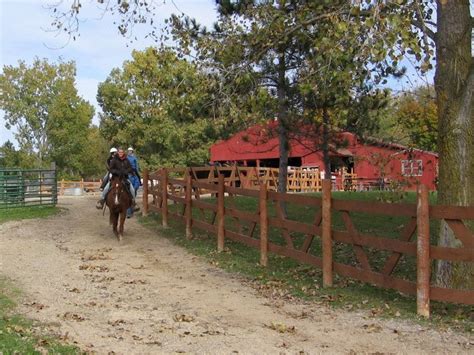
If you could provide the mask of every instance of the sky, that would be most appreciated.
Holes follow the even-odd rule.
[[[97,87],[99,83],[104,81],[113,68],[121,67],[123,62],[131,58],[132,49],[142,49],[155,44],[152,40],[143,38],[146,33],[145,28],[134,30],[139,40],[132,43],[125,38],[120,36],[116,27],[113,23],[114,18],[109,14],[101,18],[101,11],[96,7],[97,0],[82,0],[84,5],[81,12],[80,35],[77,40],[68,42],[66,36],[56,36],[56,33],[47,31],[51,20],[51,12],[47,9],[47,5],[60,2],[60,0],[0,0],[0,70],[5,65],[17,65],[20,59],[31,65],[36,56],[41,59],[45,58],[52,62],[75,60],[77,69],[76,85],[79,95],[96,107],[96,112],[100,111],[96,99]],[[160,23],[172,13],[182,12],[197,19],[199,23],[208,26],[214,22],[216,15],[214,0],[156,0],[157,3],[163,3],[158,9],[158,18],[154,21]],[[407,62],[410,77],[399,80],[391,79],[388,85],[393,89],[402,91],[407,90],[421,83],[429,82],[433,78],[420,78]],[[15,142],[13,132],[5,128],[4,114],[0,109],[0,145],[9,140]],[[62,0],[63,4],[70,4],[73,0]],[[98,125],[97,114],[93,122]]]
[[[83,12],[81,13],[80,36],[76,41],[67,42],[67,36],[58,36],[54,33],[47,30],[51,21],[51,12],[45,7],[49,4],[58,3],[60,0],[0,0],[0,70],[6,65],[17,65],[20,59],[31,65],[35,57],[47,59],[51,62],[75,60],[77,69],[76,85],[79,95],[96,107],[96,111],[100,110],[96,100],[97,87],[99,83],[104,81],[113,68],[121,67],[123,62],[131,58],[131,53],[134,48],[140,50],[155,44],[151,39],[144,39],[146,33],[145,28],[135,30],[139,40],[133,43],[121,36],[113,22],[114,18],[110,14],[101,18],[101,11],[97,8],[95,0],[84,0]],[[216,17],[215,5],[213,0],[168,0],[158,8],[158,18],[154,21],[161,23],[173,13],[180,11],[195,18],[201,23],[208,26],[212,24]],[[5,129],[4,113],[0,110],[0,145],[9,140],[14,141],[13,132]],[[64,0],[63,3],[72,3],[72,0]],[[98,123],[96,116],[94,123]],[[155,1],[161,4],[162,0]]]

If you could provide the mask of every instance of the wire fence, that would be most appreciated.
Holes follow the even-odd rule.
[[[53,166],[51,169],[31,169],[27,170],[19,169],[0,169],[0,209],[35,206],[57,205],[57,182],[56,171]]]

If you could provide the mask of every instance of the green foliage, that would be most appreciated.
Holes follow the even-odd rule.
[[[106,80],[99,85],[98,101],[102,109],[100,128],[102,133],[109,141],[125,146],[132,145],[149,165],[202,165],[208,161],[208,148],[215,139],[220,128],[218,120],[211,120],[213,116],[207,77],[198,71],[194,65],[185,60],[178,58],[175,53],[168,49],[149,48],[143,51],[133,51],[132,60],[124,63],[122,69],[114,69]]]
[[[87,140],[82,148],[83,153],[79,156],[77,156],[77,163],[81,168],[81,177],[85,179],[92,178],[102,178],[106,171],[106,160],[109,154],[110,147],[106,139],[102,136],[98,127],[93,125],[87,131]]]
[[[1,154],[0,163],[0,167],[11,168],[15,167],[25,169],[30,169],[34,168],[36,159],[35,157],[24,150],[19,149],[17,150],[11,141],[6,141],[0,148],[0,156]]]
[[[431,151],[437,151],[437,142],[438,134],[437,130],[438,120],[434,89],[431,87],[421,87],[410,93],[404,95],[398,98],[395,104],[394,120],[400,128],[408,137],[409,141],[409,145],[418,148]]]
[[[88,141],[89,129],[94,112],[93,107],[88,103],[78,96],[75,86],[75,64],[72,62],[55,64],[51,64],[46,60],[35,59],[32,65],[28,66],[25,62],[19,61],[18,66],[4,66],[3,72],[0,76],[0,108],[5,111],[6,128],[15,127],[17,132],[15,137],[19,144],[21,154],[16,155],[11,146],[4,147],[8,154],[8,165],[30,166],[41,167],[55,161],[60,172],[79,176],[88,162],[84,161],[85,146],[90,145],[95,145],[96,141]],[[30,158],[34,158],[33,164]]]
[[[196,52],[199,64],[219,74],[228,88],[220,91],[228,101],[241,101],[247,97],[239,88],[244,88],[249,93],[264,89],[269,97],[259,104],[262,119],[278,117],[280,124],[279,133],[280,147],[287,147],[288,136],[295,130],[300,130],[302,120],[324,126],[322,149],[327,157],[331,138],[330,131],[335,127],[347,129],[358,134],[369,134],[378,129],[378,114],[386,103],[387,94],[376,89],[377,84],[386,82],[386,77],[404,72],[398,65],[409,47],[414,55],[419,56],[422,50],[418,32],[412,29],[413,11],[412,4],[388,4],[384,2],[310,1],[219,1],[218,6],[219,19],[211,31],[200,27],[196,22],[185,16],[173,16],[171,34],[181,42],[179,47],[184,56]],[[244,105],[236,105],[237,113],[240,108],[247,109]],[[280,159],[285,161],[285,155],[282,151]],[[242,112],[248,123],[248,114]],[[281,171],[280,178],[287,175]]]

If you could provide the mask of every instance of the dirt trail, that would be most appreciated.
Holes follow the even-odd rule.
[[[235,277],[212,266],[138,224],[134,218],[126,221],[124,240],[119,244],[114,238],[106,216],[94,209],[94,199],[86,197],[61,198],[59,206],[69,210],[49,219],[7,223],[0,225],[0,273],[14,280],[25,293],[20,310],[28,317],[47,323],[50,329],[70,342],[75,342],[84,350],[101,354],[217,353],[222,354],[238,353],[253,354],[304,353],[473,353],[472,337],[455,333],[434,331],[405,321],[384,321],[371,318],[368,314],[339,311],[312,304],[277,304],[259,295]]]

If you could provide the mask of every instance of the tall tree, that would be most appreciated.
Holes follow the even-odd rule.
[[[99,127],[93,125],[93,126],[88,129],[87,134],[87,141],[84,146],[83,154],[77,157],[77,164],[81,166],[81,177],[86,179],[102,177],[107,170],[106,159],[109,155],[110,146],[108,141],[104,138],[100,132]]]
[[[378,2],[318,1],[281,0],[277,1],[217,1],[220,16],[212,31],[201,30],[194,20],[173,17],[174,35],[180,40],[182,49],[194,44],[194,50],[186,53],[195,53],[200,62],[208,60],[208,65],[215,70],[220,70],[223,76],[233,78],[234,82],[250,81],[255,85],[265,88],[273,95],[275,103],[272,118],[277,116],[280,154],[279,190],[285,192],[289,149],[288,138],[291,131],[300,128],[305,117],[321,117],[323,144],[326,165],[325,170],[330,171],[328,139],[331,135],[331,127],[336,124],[335,115],[331,116],[335,110],[347,110],[353,102],[361,103],[363,95],[373,95],[372,88],[386,76],[397,71],[397,65],[403,52],[391,48],[401,39],[396,30],[410,23],[404,16],[393,26],[389,20],[398,18],[402,10]],[[408,33],[405,38],[414,39],[414,35]],[[352,120],[352,128],[360,121]]]
[[[395,98],[393,104],[393,111],[388,113],[393,125],[390,130],[397,133],[396,140],[411,147],[437,152],[437,148],[438,132],[437,134],[438,119],[436,101],[434,87],[430,86],[424,86]]]
[[[30,169],[34,167],[35,161],[35,157],[20,149],[16,149],[14,145],[11,141],[6,141],[0,148],[0,167],[11,168],[17,168]]]
[[[83,148],[87,140],[87,131],[94,113],[93,107],[79,96],[75,87],[75,64],[71,62],[67,63],[51,64],[45,60],[35,59],[31,67],[21,60],[17,66],[4,66],[3,71],[0,75],[0,108],[5,111],[6,128],[15,127],[17,131],[15,137],[19,144],[20,149],[36,156],[37,160],[36,165],[43,165],[51,161],[55,160],[59,169],[69,169],[77,175],[80,171],[80,167],[74,164],[74,157],[79,156],[83,153]]]
[[[124,62],[122,69],[114,69],[106,80],[99,85],[98,101],[102,109],[100,128],[103,134],[109,141],[125,145],[132,145],[146,159],[147,163],[155,165],[202,165],[208,162],[208,148],[215,139],[219,129],[218,122],[206,119],[212,115],[212,108],[209,104],[209,95],[206,76],[197,71],[196,67],[184,59],[180,59],[169,49],[149,48],[143,51],[133,51],[132,60]]]
[[[437,0],[437,21],[437,33],[427,32],[436,43],[436,63],[435,86],[437,99],[438,119],[438,149],[440,157],[439,168],[438,202],[447,205],[474,206],[474,61],[472,44],[474,19],[470,14],[470,5],[469,0]],[[437,279],[439,284],[446,286],[460,286],[468,288],[474,288],[474,264],[454,264],[447,262],[438,262]],[[439,242],[440,246],[454,246],[458,244],[453,232],[446,223],[442,223]]]

